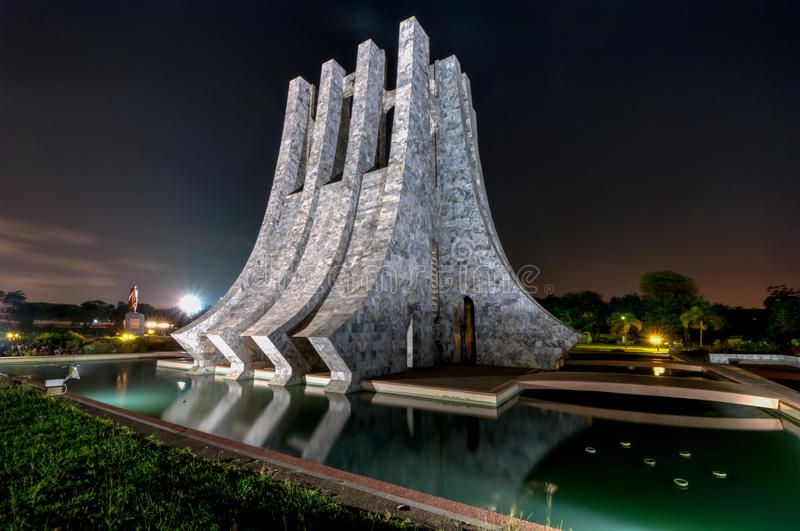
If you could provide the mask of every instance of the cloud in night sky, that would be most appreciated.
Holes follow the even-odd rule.
[[[101,259],[89,257],[103,253],[101,244],[94,235],[76,230],[25,220],[0,217],[0,288],[9,291],[22,287],[30,300],[54,302],[72,302],[96,293],[112,293],[111,288],[125,286],[127,277],[138,272],[155,273],[164,270],[164,265],[153,261],[134,258],[113,258]]]
[[[352,72],[358,44],[370,37],[387,52],[389,80],[394,78],[398,22],[414,14],[430,36],[432,59],[456,54],[471,80],[486,189],[497,231],[514,270],[533,264],[542,271],[537,283],[554,285],[556,293],[591,289],[610,297],[636,291],[641,273],[671,268],[696,279],[703,295],[712,301],[745,306],[760,306],[771,283],[800,287],[800,67],[800,3],[793,1],[710,0],[509,2],[476,0],[404,1],[359,0],[291,2],[212,1],[139,3],[76,0],[68,2],[3,1],[0,39],[0,289],[26,291],[31,298],[68,302],[124,299],[132,282],[139,283],[141,302],[168,306],[189,290],[211,304],[232,284],[249,254],[263,216],[275,166],[289,80],[299,75],[316,85],[322,63],[331,58]]]

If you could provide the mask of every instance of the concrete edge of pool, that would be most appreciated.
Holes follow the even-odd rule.
[[[656,359],[630,360],[594,360],[594,364],[600,366],[630,366],[645,368],[679,369],[709,376],[715,380],[690,379],[677,377],[593,372],[565,372],[478,366],[448,366],[411,370],[401,373],[365,380],[362,385],[364,390],[383,395],[421,399],[496,410],[509,403],[527,389],[542,389],[640,395],[669,398],[704,400],[766,408],[775,411],[800,424],[800,393],[738,367],[684,359],[679,355],[667,360]],[[149,359],[157,358],[156,363],[158,369],[188,370],[192,364],[183,351],[121,354],[97,354],[73,356],[61,356],[0,358],[0,364],[47,363]],[[304,376],[304,383],[311,387],[323,388],[331,381],[327,373],[312,373]],[[255,369],[255,380],[268,381],[275,375],[272,368]],[[589,366],[586,359],[569,360],[568,365]],[[214,374],[225,376],[229,370],[228,366],[217,366]]]
[[[182,351],[154,351],[156,352],[134,353],[116,353],[94,354],[66,355],[28,356],[16,356],[0,357],[0,366],[5,365],[43,363],[55,363],[74,362],[97,361],[119,361],[143,359],[164,358],[185,358],[186,354]]]
[[[438,401],[497,409],[519,395],[526,389],[545,389],[653,396],[657,397],[712,401],[757,407],[774,410],[800,423],[800,394],[794,391],[738,367],[677,359],[673,361],[604,361],[598,365],[619,366],[631,365],[642,368],[660,367],[685,370],[712,376],[715,380],[690,379],[677,377],[635,375],[592,372],[562,372],[477,366],[473,367],[450,366],[422,369],[413,369],[403,373],[365,380],[362,385],[364,390],[386,395]],[[191,366],[191,361],[169,359],[157,361],[157,368],[188,370]],[[310,386],[323,387],[330,381],[326,373],[314,373],[304,376],[304,383]],[[256,369],[255,378],[261,380],[271,380],[274,374],[273,369]],[[218,366],[215,373],[221,375],[227,374],[229,367]]]
[[[378,403],[423,400],[434,409],[446,408],[449,413],[467,413],[463,409],[486,411],[486,416],[498,415],[507,405],[522,401],[539,408],[540,401],[517,396],[528,382],[544,381],[545,385],[539,388],[559,389],[566,383],[566,389],[592,391],[596,388],[571,389],[572,384],[605,383],[604,392],[671,397],[672,390],[681,394],[673,398],[705,398],[710,391],[719,391],[716,401],[765,407],[779,413],[775,419],[724,419],[713,426],[708,426],[709,420],[689,419],[701,426],[725,429],[785,430],[800,437],[799,394],[738,367],[716,367],[701,363],[696,367],[715,376],[714,380],[694,378],[686,380],[674,377],[650,377],[638,375],[611,375],[600,373],[575,373],[580,377],[574,378],[568,373],[511,370],[487,367],[447,367],[425,370],[416,370],[380,379],[372,386],[375,393],[364,398]],[[150,434],[154,431],[169,444],[189,447],[199,455],[207,457],[244,459],[244,466],[255,468],[266,465],[281,470],[277,477],[328,491],[345,505],[401,518],[407,517],[416,523],[441,528],[452,528],[467,525],[481,528],[507,527],[511,521],[516,528],[547,529],[540,525],[520,521],[498,513],[333,468],[310,461],[243,443],[119,408],[68,392],[63,396],[95,415],[107,416],[140,432]],[[463,396],[507,395],[502,407],[487,407],[455,398],[452,387],[444,384],[453,376],[462,383]],[[323,394],[327,376],[311,375],[317,384],[307,381],[306,393]],[[183,369],[189,364],[181,359],[156,360],[158,369]],[[613,410],[599,411],[584,412],[602,417],[617,418],[621,413]],[[659,423],[686,425],[685,418],[658,418]],[[694,397],[682,395],[687,386],[699,388],[703,395]],[[546,408],[559,410],[578,407],[545,403]],[[271,370],[264,370],[259,384],[267,386]],[[67,361],[60,357],[56,359],[31,361],[58,363]],[[676,368],[683,368],[679,361],[673,363]],[[650,386],[643,384],[645,380],[653,382]],[[426,388],[422,394],[416,387]],[[748,404],[749,397],[757,402]],[[652,423],[652,419],[638,418]]]
[[[155,435],[172,447],[186,447],[200,457],[215,459],[236,459],[244,467],[253,470],[263,470],[263,464],[269,465],[272,477],[279,481],[288,480],[295,485],[324,490],[342,505],[383,515],[390,514],[393,518],[408,519],[416,524],[437,529],[500,529],[509,528],[542,531],[557,531],[553,528],[495,512],[349,472],[278,452],[254,446],[106,404],[68,391],[56,398],[69,400],[87,413],[115,421],[143,435]],[[0,375],[23,385],[28,385],[44,390],[41,384],[5,375]]]

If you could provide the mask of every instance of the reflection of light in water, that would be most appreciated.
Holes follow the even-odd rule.
[[[114,389],[88,389],[80,391],[82,395],[100,402],[132,411],[137,411],[145,414],[158,416],[167,406],[175,400],[175,393],[164,388],[159,389],[147,388],[141,389],[133,386],[123,393],[119,393]]]
[[[122,394],[127,390],[128,380],[128,374],[127,369],[117,375],[116,380],[116,389],[117,393]]]
[[[664,526],[671,521],[674,497],[686,510],[686,518],[698,521],[697,527],[718,528],[738,527],[729,514],[734,509],[720,510],[729,490],[753,479],[750,470],[729,462],[750,449],[747,445],[723,451],[700,469],[687,466],[703,459],[712,443],[736,441],[734,432],[645,428],[621,434],[620,424],[601,420],[585,439],[570,439],[592,421],[582,413],[570,415],[525,407],[510,408],[496,419],[481,421],[480,455],[466,455],[463,444],[467,423],[454,414],[421,411],[434,402],[418,400],[421,407],[408,416],[409,401],[399,403],[397,411],[352,394],[353,414],[325,460],[329,465],[401,484],[437,495],[544,523],[548,499],[552,507],[551,527],[565,529],[610,529],[623,531]],[[220,380],[205,376],[194,378],[163,369],[153,376],[152,361],[131,363],[125,395],[117,394],[115,380],[124,369],[117,362],[100,365],[86,373],[85,382],[67,382],[82,394],[115,405],[123,398],[129,409],[169,420],[167,410],[174,407],[177,423],[193,427],[212,410],[226,392]],[[306,404],[317,395],[296,391],[291,409],[289,391],[281,387],[272,392],[264,379],[252,383],[259,401],[242,400],[218,431],[228,430],[223,436],[241,440],[234,432],[249,429],[245,443],[293,453],[286,443],[286,435],[302,434],[305,445],[324,412],[322,403]],[[614,461],[624,455],[626,459],[603,487],[585,490],[574,487],[586,481],[596,464],[602,467],[608,453]],[[765,483],[757,501],[767,508],[792,490],[794,475],[775,479],[776,485]],[[545,479],[560,485],[559,506],[556,512],[554,494],[545,490]],[[643,474],[660,500],[647,506],[653,499],[634,474]],[[43,366],[49,376],[65,377],[67,364],[59,368]],[[681,476],[691,483],[688,491],[671,484],[674,476]],[[718,493],[703,493],[705,500],[691,495],[703,486],[715,486]],[[746,512],[736,512],[743,525],[758,529]],[[637,449],[624,450],[614,442],[637,440]],[[692,460],[681,459],[674,448],[691,450]],[[582,445],[597,444],[596,454],[581,453]],[[716,478],[712,471],[732,469],[727,479]],[[658,456],[658,465],[652,469],[642,460]],[[672,470],[676,456],[685,469]],[[526,492],[534,482],[539,484],[531,497]],[[409,440],[410,423],[418,437]],[[756,444],[772,449],[765,438]],[[778,518],[786,514],[776,511],[769,516]],[[179,380],[187,385],[181,394]],[[563,526],[558,523],[562,517],[569,523]],[[785,441],[795,441],[787,433]],[[780,457],[788,462],[786,451]]]
[[[656,366],[652,368],[654,376],[660,376],[664,374],[665,374],[665,367],[660,367]]]
[[[187,386],[187,383],[184,381],[179,381],[181,380],[177,381],[177,387],[181,392],[185,390]]]

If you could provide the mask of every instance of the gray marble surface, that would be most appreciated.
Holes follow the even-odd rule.
[[[385,89],[385,53],[369,40],[359,46],[355,72],[347,75],[333,60],[323,66],[315,119],[312,107],[313,88],[299,78],[291,83],[276,178],[265,218],[251,258],[232,288],[209,313],[174,335],[195,358],[198,371],[220,360],[219,352],[232,363],[232,378],[252,376],[252,369],[268,360],[277,369],[273,385],[295,384],[308,371],[327,368],[331,373],[330,393],[358,390],[363,379],[464,358],[465,298],[474,304],[475,362],[485,365],[552,368],[581,337],[540,307],[530,294],[526,282],[539,271],[532,265],[515,273],[504,252],[492,220],[478,150],[477,116],[473,107],[470,82],[455,56],[430,64],[428,36],[414,17],[400,23],[396,88]],[[387,112],[393,114],[389,153],[383,153],[388,128]]]
[[[349,135],[343,139],[347,149],[341,181],[328,183],[322,187],[310,237],[295,276],[273,305],[243,335],[251,337],[271,360],[276,370],[275,384],[295,383],[313,366],[318,357],[311,348],[298,348],[288,335],[311,315],[326,297],[340,270],[352,234],[363,175],[375,162],[382,109],[382,94],[384,86],[385,54],[370,40],[359,46],[354,83]]]
[[[309,140],[309,148],[304,166],[305,175],[299,174],[292,193],[285,198],[281,212],[271,236],[264,244],[262,251],[265,269],[260,282],[251,284],[246,294],[222,310],[224,314],[213,327],[206,331],[206,335],[231,363],[232,370],[227,378],[252,377],[254,369],[263,364],[267,358],[243,333],[268,311],[290,283],[304,254],[316,213],[322,184],[329,182],[332,176],[343,103],[343,92],[345,72],[335,61],[329,60],[322,67],[315,119]]]
[[[226,309],[251,292],[251,285],[265,282],[266,247],[282,214],[284,200],[292,191],[301,173],[301,161],[305,157],[304,146],[310,124],[313,123],[311,108],[314,97],[314,87],[302,78],[298,77],[290,81],[283,129],[275,174],[265,215],[254,247],[242,271],[229,289],[218,302],[196,320],[171,335],[194,358],[194,366],[189,372],[195,374],[213,374],[215,365],[225,359],[205,335],[208,330],[216,325],[226,314]]]

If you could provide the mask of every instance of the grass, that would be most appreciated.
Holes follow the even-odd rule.
[[[107,528],[207,529],[323,529],[327,528],[378,529],[409,527],[409,523],[345,507],[335,502],[324,492],[274,480],[266,473],[244,469],[235,463],[198,458],[186,449],[169,447],[155,438],[143,436],[110,421],[87,414],[67,401],[47,397],[39,390],[0,378],[0,529]]]
[[[597,342],[592,344],[579,344],[572,348],[577,351],[617,351],[621,350],[627,353],[639,353],[656,354],[666,356],[669,354],[669,348],[663,346],[658,348],[640,345],[599,344]]]

